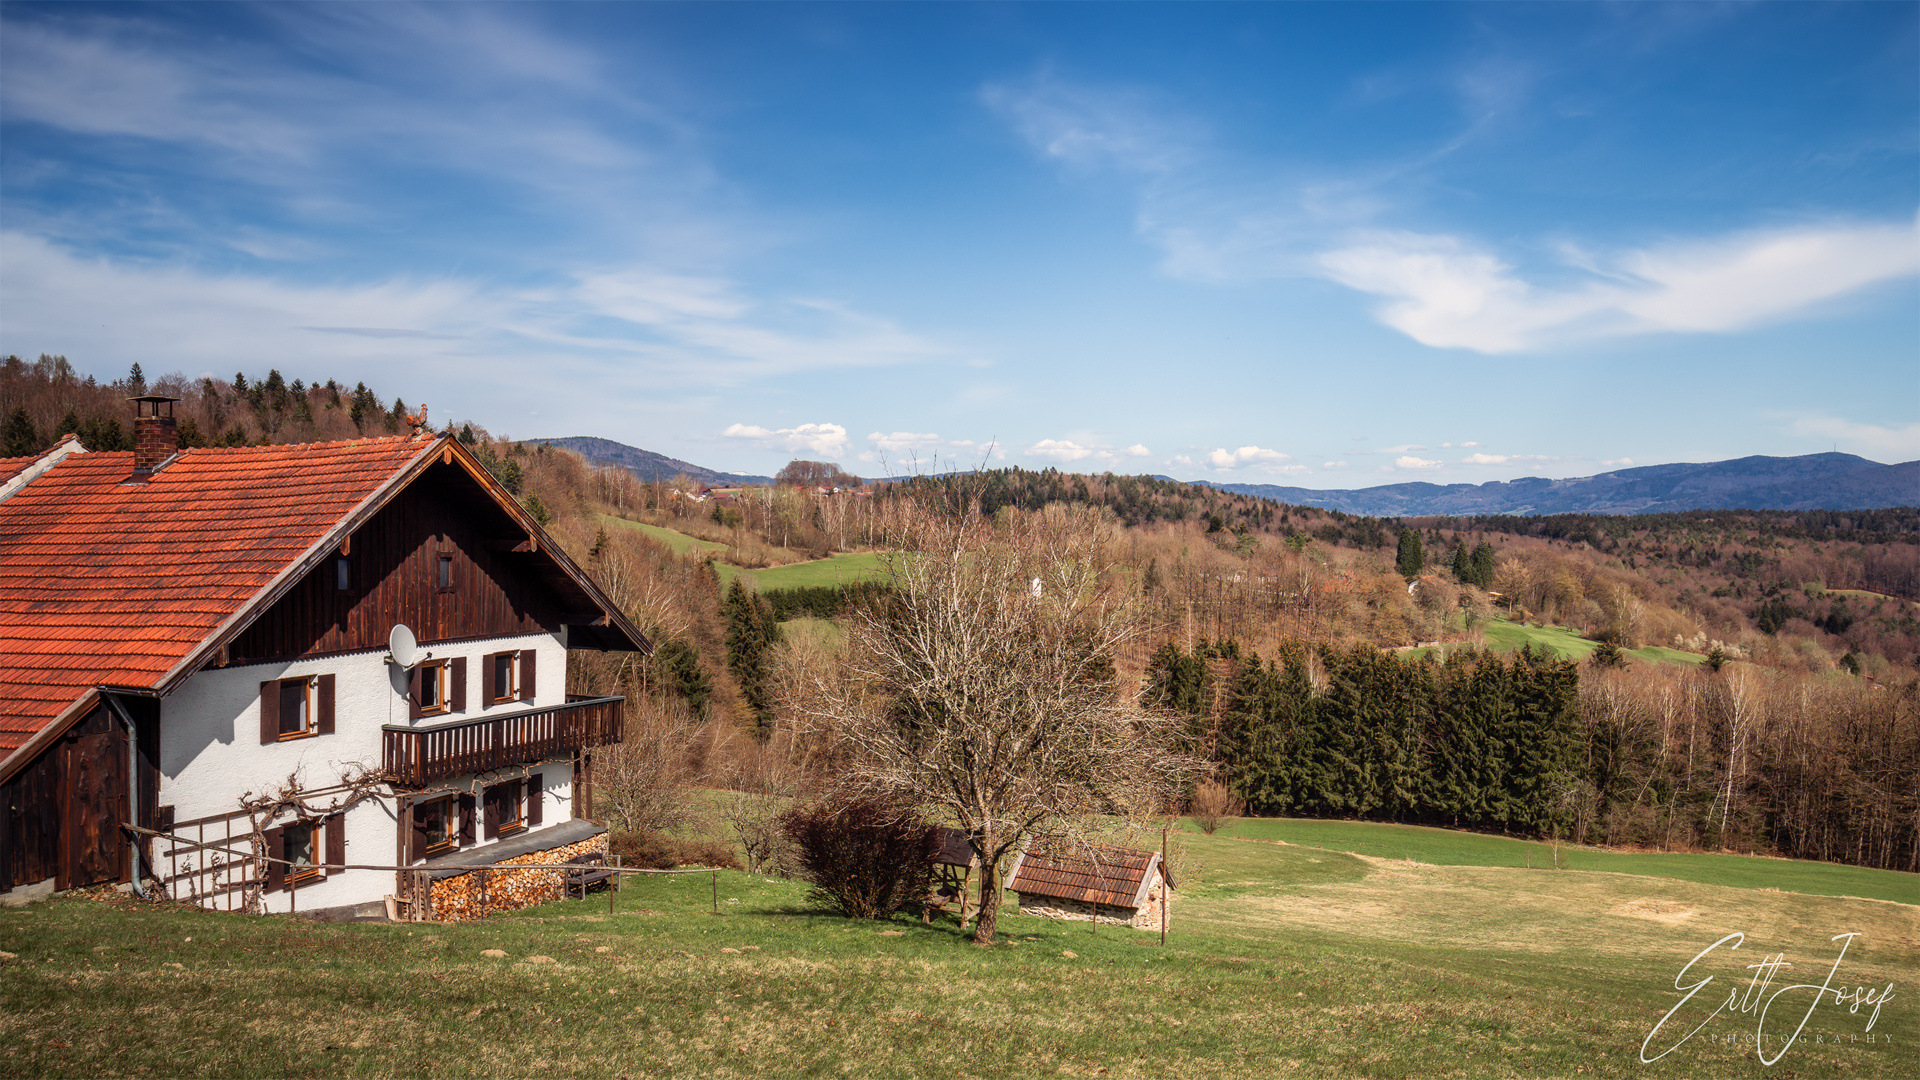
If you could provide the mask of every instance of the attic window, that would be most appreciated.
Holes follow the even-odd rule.
[[[352,564],[350,559],[344,556],[336,558],[334,563],[336,590],[341,591],[350,591],[352,587]]]
[[[437,587],[443,591],[451,591],[453,587],[453,555],[445,553],[438,555],[437,563],[436,580]]]

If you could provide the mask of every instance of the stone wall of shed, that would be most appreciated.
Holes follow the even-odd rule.
[[[1054,919],[1077,921],[1095,921],[1095,906],[1092,902],[1017,892],[1018,913]],[[1160,904],[1161,886],[1155,885],[1150,891],[1147,905],[1139,909],[1099,905],[1098,924],[1127,925],[1137,929],[1157,931],[1161,924]]]

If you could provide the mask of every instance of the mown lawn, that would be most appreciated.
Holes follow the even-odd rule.
[[[1194,835],[1182,838],[1188,866],[1165,949],[1153,933],[1006,916],[1000,945],[975,948],[948,922],[855,923],[819,911],[796,883],[722,872],[716,916],[706,875],[635,880],[609,915],[604,895],[462,925],[327,925],[79,898],[1,910],[0,1073],[11,1076],[1070,1076],[1077,1077],[1510,1076],[1920,1076],[1912,998],[1899,993],[1920,963],[1920,908],[1642,877],[1476,865],[1412,866],[1328,850]],[[1722,1015],[1655,1065],[1638,1062],[1642,1040],[1678,998],[1673,979],[1690,958],[1732,930],[1750,934],[1744,949],[1710,965],[1720,988],[1753,975],[1741,965],[1786,952],[1794,978],[1830,966],[1832,933],[1860,931],[1841,973],[1850,986],[1896,984],[1896,995],[1868,1033],[1866,1013],[1822,1004],[1780,1066],[1764,1068],[1754,1054],[1755,1015]],[[1796,1022],[1810,996],[1792,997]]]
[[[608,515],[601,515],[601,520],[608,525],[632,529],[666,546],[677,555],[684,555],[693,552],[722,551],[728,547],[723,543],[704,540],[663,527]]]

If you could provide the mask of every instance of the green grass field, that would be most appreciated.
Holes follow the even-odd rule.
[[[1820,896],[1865,898],[1920,905],[1920,878],[1912,874],[1839,864],[1722,854],[1620,852],[1563,844],[1557,850],[1564,869],[1658,877],[1733,888],[1768,889]],[[1314,819],[1242,818],[1223,828],[1217,836],[1287,844],[1432,865],[1502,868],[1549,868],[1555,857],[1554,845],[1539,841],[1413,825]],[[1190,832],[1198,829],[1189,819],[1182,827]]]
[[[1485,626],[1485,639],[1488,647],[1499,652],[1515,652],[1524,645],[1530,645],[1536,650],[1546,648],[1562,659],[1585,660],[1599,644],[1565,627],[1533,627],[1497,618]],[[1628,657],[1647,662],[1698,664],[1704,661],[1704,655],[1655,646],[1626,651]]]
[[[601,515],[601,520],[608,525],[632,529],[666,546],[676,554],[683,555],[693,552],[723,551],[727,548],[726,544],[697,538],[666,528],[608,515]]]
[[[1272,822],[1270,843],[1183,834],[1172,931],[1164,950],[1153,933],[1005,914],[996,947],[973,947],[950,919],[855,923],[816,909],[799,883],[723,871],[715,914],[707,875],[634,879],[609,911],[604,894],[462,925],[331,925],[147,906],[112,894],[0,910],[0,1073],[9,1076],[484,1076],[1425,1077],[1920,1076],[1910,978],[1920,967],[1920,907],[1647,876],[1499,866],[1502,838],[1331,822]],[[1735,930],[1749,937],[1691,970],[1716,977],[1712,1005],[1755,977],[1744,965],[1783,952],[1795,977],[1820,977],[1833,963],[1832,934],[1859,931],[1838,974],[1847,987],[1894,985],[1895,995],[1875,1021],[1825,999],[1776,1068],[1755,1057],[1756,1009],[1708,1018],[1711,1007],[1681,1013],[1666,1031],[1706,1027],[1651,1066],[1637,1060],[1651,1028],[1680,998],[1674,979],[1693,956]],[[1790,1032],[1811,999],[1799,990],[1767,1022],[1770,1036]],[[1295,843],[1299,839],[1392,852],[1397,860]]]

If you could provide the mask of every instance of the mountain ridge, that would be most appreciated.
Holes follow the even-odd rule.
[[[1571,478],[1522,477],[1479,484],[1437,484],[1419,481],[1357,489],[1317,489],[1198,480],[1183,482],[1286,503],[1372,517],[1511,515],[1521,516],[1566,513],[1624,515],[1709,509],[1856,510],[1920,505],[1920,460],[1887,465],[1849,454],[1825,452],[1792,457],[1752,456],[1717,462],[1659,464]],[[642,480],[669,480],[680,473],[709,485],[769,485],[773,477],[724,472],[604,438],[579,436],[527,440],[574,450],[596,464],[624,467]]]

